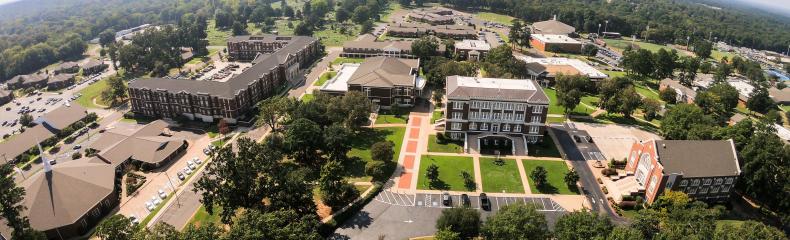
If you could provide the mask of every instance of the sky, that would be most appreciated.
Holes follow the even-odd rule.
[[[8,3],[19,1],[20,0],[0,0],[0,5],[2,5]]]
[[[756,8],[778,13],[782,13],[785,15],[790,15],[790,0],[717,0],[723,2],[738,2],[750,5]]]

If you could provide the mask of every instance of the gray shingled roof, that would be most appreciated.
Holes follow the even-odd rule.
[[[317,40],[313,37],[301,36],[291,36],[291,42],[274,53],[270,54],[262,54],[252,61],[253,65],[247,70],[225,82],[207,81],[200,81],[185,79],[143,78],[133,80],[129,84],[129,88],[135,88],[162,89],[172,93],[185,92],[195,94],[207,94],[229,99],[234,97],[238,91],[247,88],[247,86],[269,71],[284,63],[289,57]],[[249,38],[251,36],[235,36],[228,41],[238,41]]]
[[[553,34],[566,35],[575,32],[575,28],[571,26],[556,20],[547,20],[549,21],[536,22],[532,24],[532,28],[537,32],[534,33],[547,34]]]
[[[365,60],[352,75],[348,81],[348,84],[361,85],[371,87],[414,86],[416,76],[412,74],[412,70],[419,66],[419,61],[414,59],[403,59],[391,57],[372,57]]]
[[[48,113],[43,115],[35,121],[41,123],[39,122],[45,121],[52,127],[56,129],[60,130],[82,119],[87,116],[87,110],[83,107],[77,104],[72,104],[69,106],[62,106],[55,109]]]
[[[116,166],[130,158],[139,161],[155,164],[160,163],[184,144],[184,139],[164,136],[161,135],[168,124],[160,119],[150,123],[138,130],[133,132],[124,132],[113,130],[103,133],[98,140],[93,143],[89,148],[99,150],[99,157]]]
[[[682,173],[684,177],[702,177],[739,175],[740,169],[732,140],[657,140],[656,145],[657,153],[659,157],[659,161],[664,167],[664,174],[678,173]]]
[[[513,101],[526,102],[540,104],[549,104],[549,99],[542,89],[534,80],[524,79],[497,79],[456,76],[447,76],[446,87],[446,96],[449,98],[474,99],[488,99],[502,101]],[[480,87],[465,86],[461,81],[475,81],[482,84]],[[504,88],[503,84],[514,84]]]

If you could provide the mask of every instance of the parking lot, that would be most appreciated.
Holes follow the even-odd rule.
[[[74,100],[79,93],[78,92],[101,78],[98,74],[93,77],[86,77],[84,81],[71,87],[64,89],[59,92],[41,92],[17,98],[1,107],[3,114],[0,114],[0,136],[7,134],[12,135],[18,133],[21,126],[18,121],[24,112],[29,113],[35,119],[48,112],[56,108]]]

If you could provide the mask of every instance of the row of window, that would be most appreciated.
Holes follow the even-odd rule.
[[[482,123],[470,122],[468,126],[470,131],[477,131],[475,130],[484,131],[488,131],[490,130],[494,132],[522,132],[522,126],[517,124],[513,125],[509,124],[487,123]],[[529,126],[528,131],[529,134],[539,134],[540,126]],[[451,123],[450,130],[462,130],[462,123],[455,122]]]
[[[710,187],[705,186],[701,187],[691,187],[687,188],[685,192],[689,194],[698,194],[696,193],[703,194],[707,194],[708,192],[713,193],[720,193],[718,192],[726,193],[730,191],[730,186],[714,186]]]
[[[470,107],[478,109],[496,109],[522,111],[526,111],[529,106],[528,104],[520,103],[499,102],[483,101],[470,101]],[[531,106],[533,113],[542,113],[545,106],[538,105],[536,106]],[[452,102],[453,106],[453,109],[463,109],[463,102]]]
[[[693,179],[689,180],[687,179],[681,180],[681,181],[679,186],[683,187],[687,186],[690,182],[691,186],[699,186],[701,182],[703,186],[711,185],[712,183],[715,185],[722,185],[722,183],[727,184],[725,185],[730,185],[733,183],[734,179],[733,177],[728,177],[725,179],[721,178],[717,178],[713,179],[709,178],[703,180],[697,179]]]

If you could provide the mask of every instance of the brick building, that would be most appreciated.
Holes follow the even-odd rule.
[[[540,87],[534,80],[522,79],[504,79],[448,76],[446,87],[446,96],[447,100],[444,109],[446,119],[444,132],[447,137],[454,139],[465,139],[469,150],[491,143],[495,145],[500,143],[507,144],[512,143],[514,154],[521,155],[526,153],[526,144],[540,142],[546,129],[545,121],[548,111],[549,99]]]
[[[532,34],[530,42],[533,47],[541,51],[559,52],[566,53],[580,53],[582,48],[582,43],[576,40],[565,35]]]
[[[153,78],[135,79],[129,83],[129,93],[132,112],[151,117],[172,118],[182,115],[192,119],[198,119],[208,122],[220,119],[225,119],[231,123],[235,123],[238,119],[247,117],[247,113],[260,101],[272,96],[285,85],[301,80],[301,75],[304,69],[310,66],[322,53],[323,49],[318,40],[312,37],[300,36],[280,36],[266,35],[259,38],[275,39],[288,42],[270,54],[257,54],[252,62],[252,66],[239,74],[223,81]],[[253,54],[248,52],[238,53],[236,59],[245,59]],[[263,53],[270,50],[266,48],[260,48]],[[235,45],[229,42],[229,46]]]
[[[425,80],[418,76],[419,59],[406,59],[390,57],[372,57],[359,64],[344,64],[339,71],[337,75],[321,86],[320,91],[330,94],[344,94],[349,91],[356,91],[363,92],[374,104],[386,109],[395,103],[401,106],[413,106],[417,97],[421,95],[426,82]]]
[[[265,54],[269,53],[273,53],[281,49],[293,41],[293,37],[289,36],[265,35],[245,35],[243,36],[233,36],[229,38],[227,42],[228,60],[231,61],[239,61],[248,62],[254,60],[259,53]]]
[[[678,191],[683,192],[698,200],[713,202],[722,202],[728,199],[741,172],[733,140],[655,140],[642,143],[638,142],[634,143],[629,154],[625,171],[628,176],[632,176],[638,185],[639,192],[643,192],[647,203],[652,203],[666,190]]]

